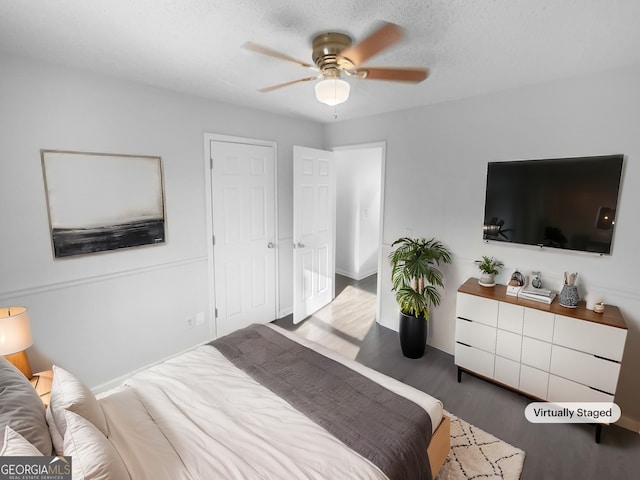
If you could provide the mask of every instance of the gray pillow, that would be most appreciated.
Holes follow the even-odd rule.
[[[45,408],[42,401],[29,381],[22,373],[3,357],[0,355],[0,432],[4,432],[6,424],[34,445],[44,455],[48,456],[52,454],[52,443],[45,415]]]

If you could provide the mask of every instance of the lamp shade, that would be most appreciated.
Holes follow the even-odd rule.
[[[332,106],[345,102],[348,98],[350,90],[350,86],[348,82],[338,78],[330,78],[328,79],[322,80],[316,83],[315,88],[316,97],[319,102]]]
[[[8,355],[23,351],[32,345],[33,341],[29,321],[28,310],[24,307],[11,307],[7,308],[0,308],[0,355]]]

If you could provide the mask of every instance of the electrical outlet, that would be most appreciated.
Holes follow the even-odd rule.
[[[185,324],[186,328],[193,328],[194,326],[194,317],[192,316],[190,316],[186,318]]]

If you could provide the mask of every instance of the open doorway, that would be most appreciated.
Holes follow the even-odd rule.
[[[376,143],[335,148],[336,184],[336,297],[334,301],[336,309],[343,305],[358,309],[358,314],[350,318],[341,319],[340,315],[334,316],[334,322],[339,323],[343,334],[352,340],[353,344],[348,346],[352,358],[359,356],[362,342],[375,325],[379,313],[378,282],[378,273],[383,260],[381,256],[385,143]]]
[[[335,149],[336,187],[336,273],[358,281],[378,273],[382,202],[382,181],[383,145],[374,145]]]

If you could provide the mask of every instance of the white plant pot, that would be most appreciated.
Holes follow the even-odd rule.
[[[495,286],[495,276],[494,274],[486,273],[481,273],[478,283],[482,286],[488,287],[492,287]]]

